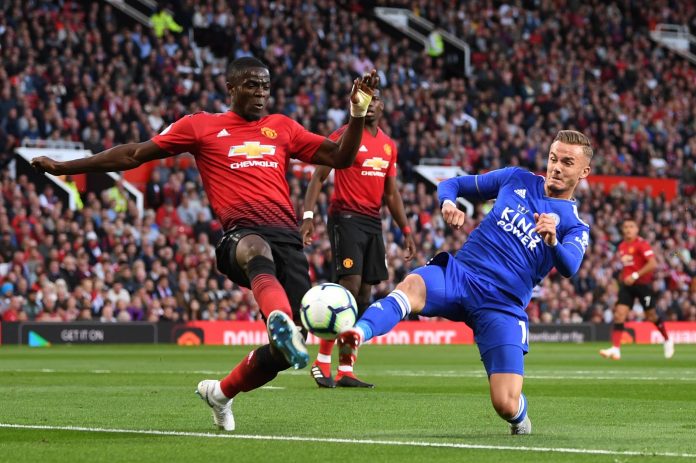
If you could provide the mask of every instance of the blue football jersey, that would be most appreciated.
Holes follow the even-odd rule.
[[[544,188],[545,178],[522,169],[513,167],[494,171],[481,175],[456,177],[442,182],[438,188],[441,203],[448,199],[452,201],[461,196],[473,200],[483,200],[496,199],[493,208],[470,235],[468,240],[454,257],[477,276],[500,288],[517,307],[509,309],[514,312],[523,311],[532,297],[532,290],[551,270],[556,265],[563,276],[570,277],[578,270],[589,242],[589,226],[578,217],[577,203],[573,200],[556,199],[546,196]],[[534,213],[547,213],[553,216],[557,225],[557,247],[546,246],[541,236],[534,231],[535,226]]]

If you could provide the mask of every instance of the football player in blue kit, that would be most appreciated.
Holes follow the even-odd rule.
[[[479,175],[456,177],[441,182],[437,188],[444,221],[455,230],[464,226],[465,214],[454,205],[458,196],[473,200],[496,199],[494,207],[470,235],[468,240],[454,256],[447,253],[439,253],[426,265],[413,271],[386,297],[372,304],[353,327],[338,336],[339,354],[354,361],[360,344],[388,332],[400,321],[412,313],[430,317],[443,317],[455,321],[462,321],[472,328],[481,358],[488,375],[492,405],[498,414],[509,423],[512,434],[530,434],[532,427],[527,412],[527,399],[522,392],[524,369],[524,356],[528,351],[528,319],[525,309],[531,298],[533,288],[555,267],[562,276],[570,277],[578,271],[589,241],[589,226],[580,219],[573,195],[578,183],[589,175],[593,151],[589,140],[583,133],[565,129],[558,133],[550,147],[546,178],[519,168],[506,168]]]

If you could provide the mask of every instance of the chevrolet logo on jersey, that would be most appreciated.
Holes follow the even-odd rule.
[[[231,146],[227,157],[243,156],[247,159],[229,164],[231,169],[235,169],[251,167],[262,167],[277,168],[279,162],[263,159],[264,156],[274,156],[276,147],[273,145],[262,145],[257,141],[250,142],[246,142],[242,145]]]
[[[363,170],[360,175],[367,176],[385,177],[386,173],[381,171],[389,167],[389,162],[385,160],[380,157],[372,157],[374,158],[366,159],[362,164],[362,168],[370,168],[373,170]]]
[[[363,162],[362,167],[368,167],[374,170],[380,170],[388,168],[389,162],[379,157],[367,159]]]
[[[275,145],[262,145],[257,140],[252,142],[246,142],[242,145],[231,146],[227,157],[238,156],[246,156],[247,159],[257,159],[262,158],[267,155],[275,155]]]

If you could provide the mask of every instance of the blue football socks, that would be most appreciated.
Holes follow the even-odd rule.
[[[520,399],[520,403],[518,411],[515,416],[508,420],[509,423],[514,424],[518,424],[522,422],[525,418],[527,414],[527,400],[525,395],[521,392]]]
[[[369,341],[372,337],[382,335],[387,333],[397,325],[399,321],[407,317],[411,311],[410,303],[405,293],[399,290],[394,290],[386,297],[370,305],[355,326],[363,331],[363,342]]]

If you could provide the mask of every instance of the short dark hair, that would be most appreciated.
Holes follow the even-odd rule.
[[[574,145],[579,145],[583,147],[583,152],[590,161],[593,156],[593,150],[589,138],[581,132],[573,130],[560,130],[556,136],[553,142],[558,141],[565,144]]]
[[[254,68],[261,68],[269,70],[268,66],[260,60],[254,57],[243,57],[236,59],[229,64],[227,68],[227,78],[229,82],[233,82],[235,80],[244,72],[249,69]]]

